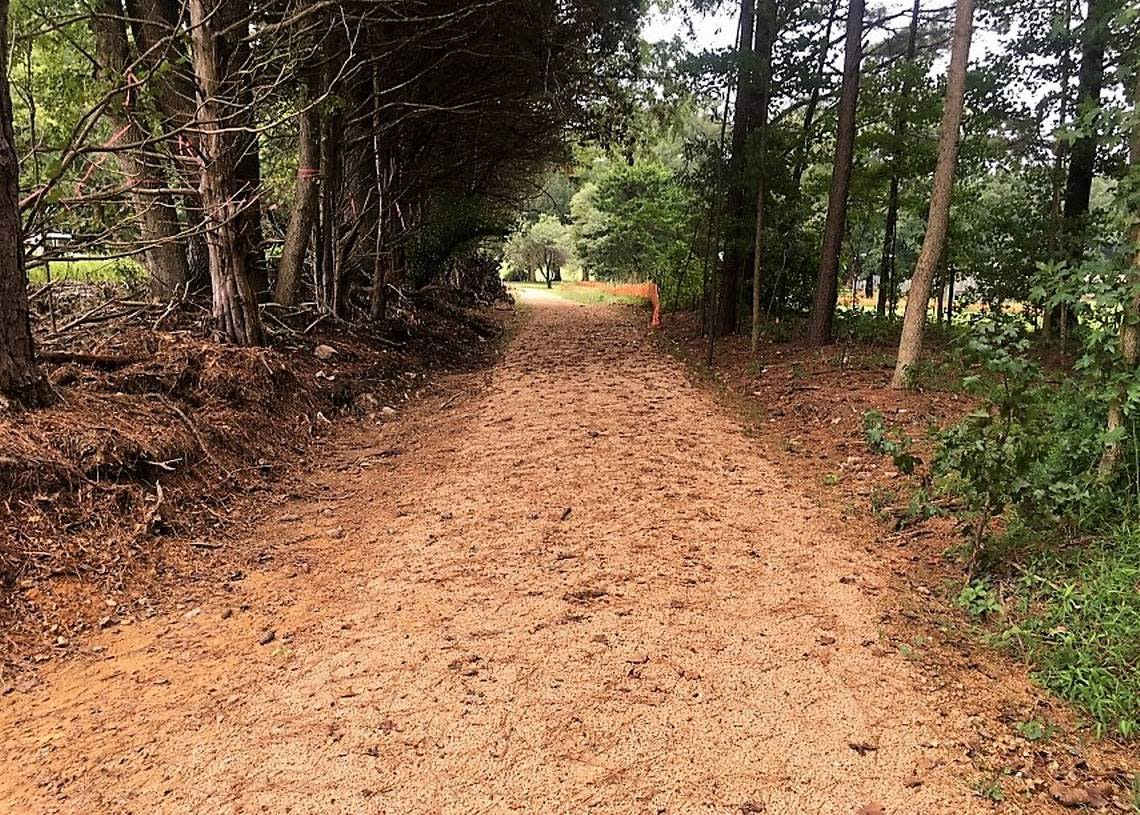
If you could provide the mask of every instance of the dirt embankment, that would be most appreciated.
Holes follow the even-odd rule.
[[[208,340],[204,308],[191,301],[163,308],[127,301],[107,291],[85,291],[80,299],[57,295],[54,333],[43,315],[39,343],[57,399],[52,407],[34,412],[0,414],[0,665],[49,659],[85,630],[152,613],[160,598],[188,582],[227,574],[245,553],[223,552],[206,538],[251,524],[261,515],[263,499],[289,482],[296,468],[319,457],[320,442],[336,419],[348,416],[386,422],[430,386],[435,373],[485,364],[511,310],[450,290],[434,287],[401,297],[383,324],[359,325],[319,318],[307,310],[266,309],[266,321],[273,340],[269,348],[246,349],[222,346]]]

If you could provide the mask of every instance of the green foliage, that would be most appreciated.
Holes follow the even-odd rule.
[[[1031,742],[1045,741],[1052,737],[1056,728],[1037,719],[1017,723],[1016,729],[1022,737]]]
[[[973,790],[978,797],[988,800],[994,803],[1001,803],[1004,799],[1004,790],[1000,774],[992,777],[977,779],[972,785]]]
[[[923,460],[911,453],[912,441],[903,431],[892,431],[887,427],[883,415],[877,411],[868,411],[863,414],[863,425],[865,438],[869,447],[873,452],[890,457],[895,467],[901,472],[912,476]]]
[[[874,311],[858,308],[840,308],[835,315],[834,331],[837,341],[846,344],[890,345],[897,343],[900,327],[899,320],[889,315],[879,315]]]
[[[1030,346],[1023,324],[1013,319],[985,318],[977,321],[965,341],[965,354],[977,367],[977,372],[964,379],[963,387],[979,400],[979,406],[956,425],[937,433],[938,449],[933,463],[935,475],[963,501],[959,516],[972,546],[973,558],[978,556],[989,538],[992,523],[1010,504],[1024,512],[1032,512],[1042,506],[1052,510],[1068,493],[1046,479],[1038,466],[1045,448],[1043,406],[1048,400],[1048,392],[1043,385],[1041,367],[1026,356]]]
[[[1140,733],[1140,591],[1140,526],[1129,522],[1099,541],[1039,556],[1027,564],[1015,587],[1020,596],[1020,607],[1003,637],[1006,643],[1035,666],[1035,678],[1050,690],[1086,709],[1101,734],[1113,731],[1131,739]]]
[[[1003,613],[1003,608],[988,579],[981,578],[969,583],[964,586],[956,599],[956,605],[971,616],[977,618],[985,618]]]
[[[416,230],[408,246],[407,255],[408,270],[416,284],[423,285],[442,269],[447,268],[452,259],[471,252],[484,240],[501,235],[507,231],[507,214],[499,209],[488,207],[484,201],[475,196],[445,195],[434,201],[422,227]]]
[[[693,230],[693,200],[672,172],[660,164],[649,162],[623,163],[611,162],[604,165],[591,183],[586,184],[575,196],[571,204],[574,226],[575,247],[586,269],[592,277],[611,280],[652,280],[663,286],[684,277],[694,277],[695,260],[691,238]]]
[[[515,274],[509,275],[509,279],[536,280],[539,275],[548,286],[560,277],[562,269],[572,256],[571,231],[553,215],[543,215],[533,224],[522,224],[508,239],[504,252],[507,262]]]

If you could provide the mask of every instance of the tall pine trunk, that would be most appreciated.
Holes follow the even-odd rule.
[[[853,161],[862,50],[862,29],[865,10],[864,0],[851,0],[848,13],[843,77],[836,147],[820,264],[808,329],[808,340],[811,345],[822,346],[831,340],[834,314],[838,299],[838,276],[841,248],[846,226],[847,207]]]
[[[150,280],[150,291],[153,299],[164,300],[178,293],[185,285],[189,277],[187,258],[173,196],[168,192],[169,172],[139,104],[137,88],[129,75],[135,61],[128,38],[125,16],[120,0],[100,0],[94,9],[91,21],[101,76],[114,88],[121,89],[109,109],[124,148],[115,154],[126,177],[144,251],[145,264]]]
[[[880,287],[876,312],[881,316],[886,315],[889,305],[895,302],[897,287],[897,233],[900,191],[900,174],[899,165],[903,140],[908,128],[908,122],[903,105],[908,103],[912,85],[909,74],[903,80],[894,118],[894,142],[891,158],[891,174],[885,223],[884,240],[880,263]],[[907,67],[912,66],[916,57],[921,0],[914,0],[908,37],[906,56]]]
[[[28,306],[23,237],[19,204],[19,168],[13,128],[12,105],[8,75],[8,0],[0,0],[0,408],[7,402],[29,407],[44,403],[49,393],[44,379],[35,361]]]
[[[947,80],[947,92],[940,132],[938,159],[935,171],[926,232],[909,291],[895,372],[892,381],[892,388],[905,388],[908,384],[908,371],[920,358],[929,302],[934,279],[945,245],[949,224],[949,214],[959,147],[960,131],[964,102],[967,69],[973,30],[974,0],[957,0],[955,25],[951,47],[951,59]]]
[[[171,141],[176,161],[174,167],[184,186],[196,191],[181,196],[184,215],[185,252],[191,285],[197,286],[208,282],[208,252],[204,231],[204,218],[200,195],[197,191],[200,181],[193,125],[196,112],[193,72],[180,33],[186,29],[181,24],[186,13],[181,0],[126,0],[125,7],[139,55],[139,62],[150,74],[144,89],[163,116],[156,127]]]
[[[727,335],[736,332],[739,312],[741,275],[744,250],[745,154],[751,129],[750,111],[753,100],[751,60],[755,27],[755,0],[741,0],[737,62],[737,90],[734,111],[731,156],[727,193],[724,258],[721,265],[719,278],[718,309],[713,328],[718,335]]]
[[[251,195],[256,194],[238,177],[237,168],[246,141],[232,127],[232,122],[241,120],[241,98],[235,87],[235,65],[225,59],[220,42],[225,35],[214,27],[227,17],[216,12],[231,0],[189,0],[192,30],[193,60],[199,95],[199,124],[204,165],[201,174],[201,192],[206,222],[215,329],[220,339],[242,345],[259,345],[264,339],[254,291],[251,281],[249,236],[244,228]]]
[[[761,323],[761,288],[763,272],[763,233],[765,226],[765,206],[768,186],[766,182],[769,109],[770,105],[772,57],[776,32],[776,15],[775,0],[759,0],[756,24],[757,28],[756,40],[758,61],[756,86],[758,99],[757,126],[759,133],[758,155],[759,170],[757,183],[753,256],[752,303],[751,348],[754,353],[759,347]]]
[[[1083,131],[1072,145],[1064,193],[1062,225],[1062,255],[1074,261],[1080,260],[1084,253],[1085,233],[1085,221],[1089,212],[1092,188],[1097,165],[1099,133]],[[1077,103],[1078,114],[1100,106],[1105,74],[1105,54],[1109,21],[1114,11],[1114,4],[1108,0],[1089,0],[1087,16],[1081,29],[1081,60],[1078,72]],[[1065,307],[1057,307],[1046,314],[1046,334],[1051,337],[1065,338],[1075,326],[1075,316]]]

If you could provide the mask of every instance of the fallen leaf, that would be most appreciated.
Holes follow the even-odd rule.
[[[1102,808],[1108,804],[1112,798],[1113,792],[1113,786],[1107,782],[1100,782],[1083,786],[1070,786],[1061,782],[1054,782],[1050,788],[1050,795],[1055,801],[1068,808],[1076,808],[1085,807]]]

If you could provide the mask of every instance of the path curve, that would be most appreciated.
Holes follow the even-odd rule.
[[[682,366],[659,351],[630,312],[528,292],[530,315],[493,371],[468,377],[458,398],[429,400],[395,422],[367,431],[311,476],[314,497],[290,502],[257,535],[287,554],[210,598],[187,598],[178,614],[108,630],[92,644],[97,656],[47,668],[39,686],[0,701],[0,799],[11,813],[701,813],[852,813],[876,801],[889,813],[969,813],[989,810],[968,789],[969,764],[943,740],[951,709],[937,710],[911,663],[880,644],[880,614],[873,595],[889,579],[870,554],[785,479],[713,398],[687,382]]]

